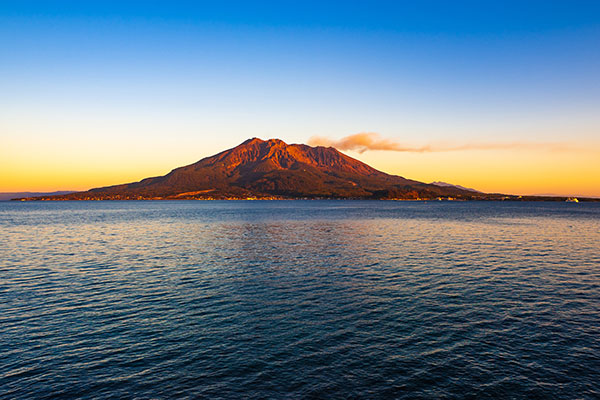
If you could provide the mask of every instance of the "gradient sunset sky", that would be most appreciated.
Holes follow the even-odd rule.
[[[137,1],[71,1],[2,1],[0,5],[0,192],[75,190],[135,181],[164,173],[236,145],[251,137],[279,138],[289,143],[306,143],[314,137],[333,143],[351,135],[366,133],[406,151],[349,149],[344,152],[383,171],[426,182],[441,180],[490,192],[600,196],[600,2],[596,1],[363,1],[258,1]]]

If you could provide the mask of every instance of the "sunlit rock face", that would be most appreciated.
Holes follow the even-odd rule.
[[[423,183],[384,173],[340,152],[332,147],[313,147],[302,144],[288,144],[278,139],[262,140],[254,137],[233,148],[203,159],[193,164],[175,169],[165,176],[148,178],[138,182],[94,189],[88,191],[44,198],[55,200],[158,199],[229,199],[328,198],[397,199],[424,199],[447,198],[472,199],[480,195],[475,192],[454,187],[442,187]]]

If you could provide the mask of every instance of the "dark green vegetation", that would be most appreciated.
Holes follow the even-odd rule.
[[[391,199],[405,200],[432,199],[467,200],[517,200],[523,197],[481,193],[456,187],[428,184],[381,172],[330,147],[313,147],[301,144],[289,145],[278,139],[265,141],[255,138],[246,141],[238,146],[184,167],[177,168],[164,176],[145,179],[139,182],[99,188],[63,195],[28,198],[32,200],[126,200],[149,199],[285,199],[308,198]],[[528,200],[547,199],[527,197]],[[552,198],[559,201],[565,198]]]

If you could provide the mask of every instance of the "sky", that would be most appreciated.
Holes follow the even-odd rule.
[[[488,192],[600,196],[600,2],[594,1],[280,1],[15,1],[0,1],[0,192],[80,190],[155,177],[237,145],[251,137],[282,139],[289,143],[348,144],[348,138],[365,137],[394,146],[346,146],[340,150],[383,171],[426,182],[444,181]]]

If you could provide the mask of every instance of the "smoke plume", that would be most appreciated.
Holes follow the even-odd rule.
[[[543,143],[521,142],[479,143],[471,143],[454,145],[442,144],[429,144],[421,146],[410,146],[402,144],[392,139],[382,138],[379,134],[371,132],[365,132],[347,136],[337,140],[319,136],[314,136],[309,139],[308,144],[312,146],[318,146],[333,147],[339,150],[346,151],[354,151],[362,153],[368,150],[382,150],[402,152],[413,152],[417,153],[474,150],[535,150],[558,151],[568,150],[567,145],[560,143]]]

